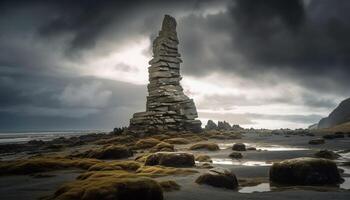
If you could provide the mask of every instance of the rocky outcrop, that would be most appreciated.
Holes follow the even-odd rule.
[[[208,121],[205,127],[206,130],[217,130],[218,128],[216,124],[214,124],[216,123],[211,120],[208,120]]]
[[[318,128],[327,128],[335,126],[343,123],[350,122],[350,98],[348,98],[341,102],[336,109],[331,112],[328,117],[321,119],[318,124]]]
[[[225,121],[221,122],[223,121],[218,121],[218,130],[231,130],[232,128],[230,124],[227,122]]]
[[[187,131],[197,132],[201,131],[201,122],[195,119],[198,117],[196,108],[193,100],[186,96],[183,91],[180,81],[182,78],[180,75],[180,64],[182,61],[178,52],[178,45],[179,43],[176,30],[176,26],[177,24],[174,18],[166,14],[162,24],[162,28],[158,36],[153,43],[153,59],[148,63],[151,65],[148,69],[149,73],[148,96],[147,95],[146,111],[144,112],[135,113],[130,121],[129,131],[139,133],[155,133],[169,130],[180,131],[189,130]]]

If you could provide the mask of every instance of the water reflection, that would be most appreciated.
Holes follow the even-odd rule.
[[[341,185],[340,183],[340,188],[348,190],[350,189],[350,177],[344,177],[344,181]]]
[[[247,161],[235,160],[223,158],[212,158],[213,164],[230,165],[234,165],[251,166],[270,166],[273,164],[271,163],[267,163],[264,161]]]
[[[261,192],[266,192],[271,191],[270,186],[270,184],[268,183],[263,183],[259,184],[255,186],[249,186],[241,188],[238,192],[242,193],[246,193]]]

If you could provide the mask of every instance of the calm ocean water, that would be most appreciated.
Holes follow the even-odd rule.
[[[105,133],[110,131],[104,130],[75,130],[73,131],[43,131],[23,132],[4,132],[0,133],[0,144],[20,143],[24,143],[29,141],[32,140],[41,140],[46,141],[51,140],[55,138],[62,137],[67,137],[76,136],[94,133]]]

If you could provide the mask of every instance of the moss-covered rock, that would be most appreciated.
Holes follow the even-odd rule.
[[[161,142],[159,143],[150,150],[150,152],[161,152],[159,151],[166,152],[173,152],[175,151],[174,146],[175,145],[171,144],[165,142]]]
[[[188,153],[168,152],[160,152],[158,153],[152,154],[147,157],[145,163],[145,165],[153,166],[154,165],[159,165],[175,167],[191,167],[195,165],[194,157],[193,154]]]
[[[202,150],[217,151],[219,150],[219,146],[217,144],[213,143],[208,143],[209,142],[205,143],[198,143],[193,145],[188,149],[193,150]]]
[[[197,157],[196,155],[195,161],[202,162],[210,162],[211,164],[212,161],[210,156],[206,155],[198,155]]]
[[[195,173],[197,173],[197,171],[192,169],[178,168],[161,166],[157,165],[158,166],[143,166],[139,168],[136,172],[137,173],[140,175],[151,177],[158,177],[172,175],[189,175]]]
[[[62,200],[97,199],[101,200],[120,199],[120,200],[124,199],[163,200],[163,195],[162,188],[156,181],[146,177],[141,177],[128,173],[120,171],[108,171],[110,172],[98,173],[92,173],[88,176],[80,177],[75,181],[66,184],[60,187],[55,193],[53,198]]]
[[[155,146],[162,141],[159,140],[154,138],[147,138],[145,139],[140,139],[140,140],[136,142],[135,147],[137,149],[142,149],[151,148]]]
[[[232,150],[239,151],[246,151],[246,147],[244,143],[237,143],[233,145]]]
[[[237,189],[239,184],[235,175],[235,174],[225,169],[219,168],[212,168],[214,169],[210,169],[208,173],[203,174],[198,177],[195,182],[199,184],[204,184],[216,187],[220,187],[230,189]]]
[[[141,167],[141,163],[134,161],[129,160],[126,160],[122,161],[117,161],[105,162],[101,162],[91,166],[88,170],[89,171],[101,171],[116,170],[123,169],[121,170],[131,171],[135,171],[139,168]]]
[[[313,158],[304,157],[302,158],[298,158],[286,160],[279,162],[273,164],[270,169],[270,180],[273,182],[282,184],[299,185],[313,185],[336,184],[342,182],[342,179],[337,168],[336,164],[332,161],[327,159]]]
[[[50,171],[66,169],[73,168],[87,169],[94,165],[98,163],[102,163],[104,162],[96,159],[67,158],[57,157],[35,157],[37,158],[21,159],[22,160],[4,161],[0,162],[0,175],[15,174],[30,174],[34,173]]]

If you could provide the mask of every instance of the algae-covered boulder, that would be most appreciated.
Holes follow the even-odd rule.
[[[159,151],[168,152],[173,152],[175,151],[174,146],[175,145],[171,144],[165,142],[161,142],[159,143],[150,150],[150,152],[161,152]]]
[[[188,149],[193,150],[204,150],[215,151],[219,150],[219,146],[217,144],[213,143],[198,143],[193,145]]]
[[[138,149],[142,149],[151,148],[157,145],[157,144],[161,142],[160,140],[153,138],[147,138],[145,139],[140,139],[140,140],[136,142],[135,147]]]
[[[152,154],[147,157],[145,163],[145,165],[153,166],[154,165],[159,165],[175,167],[191,167],[195,165],[195,162],[193,154],[188,153],[174,152],[157,152],[159,153]]]
[[[149,178],[143,177],[139,177],[126,173],[105,172],[107,173],[101,173],[91,174],[90,176],[82,177],[75,181],[66,184],[61,187],[56,191],[54,195],[54,199],[67,200],[75,200],[84,199],[88,200],[92,199],[107,200],[115,199],[122,200],[132,199],[153,200],[163,200],[163,196],[162,187],[154,180]]]
[[[199,155],[197,156],[196,156],[195,160],[199,162],[212,162],[211,158],[209,157],[211,156],[205,155]]]
[[[300,158],[290,159],[275,163],[271,166],[269,174],[270,176],[270,181],[281,184],[298,185],[314,185],[337,184],[343,181],[340,175],[336,165],[333,161],[326,159],[304,157]]]
[[[244,143],[237,143],[233,145],[232,150],[239,151],[246,151],[246,147]]]
[[[208,173],[203,174],[198,177],[195,182],[199,184],[203,184],[210,185],[216,187],[218,187],[230,189],[236,189],[238,186],[238,181],[234,173],[231,172],[226,169],[220,168],[212,168],[214,169],[210,169]]]
[[[340,157],[340,155],[336,153],[332,152],[334,151],[325,150],[321,150],[317,152],[316,151],[315,156],[319,158],[332,159],[336,159]]]
[[[112,145],[102,148],[94,149],[90,150],[78,155],[80,157],[90,158],[103,159],[113,159],[126,158],[132,156],[133,156],[133,151],[128,148],[122,145]]]

